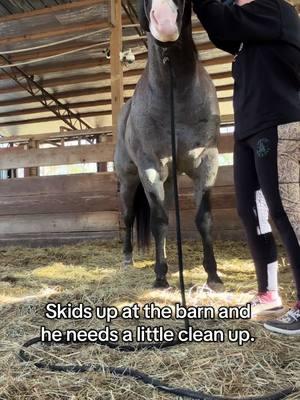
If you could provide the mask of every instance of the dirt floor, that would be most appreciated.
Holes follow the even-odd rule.
[[[37,399],[41,400],[56,399],[99,399],[103,400],[176,399],[131,378],[113,376],[99,372],[89,372],[80,374],[56,372],[37,369],[29,363],[21,363],[17,357],[20,345],[30,338],[39,335],[41,325],[49,329],[104,329],[105,322],[95,318],[87,320],[49,320],[45,318],[45,305],[49,302],[75,305],[81,302],[90,307],[109,305],[120,308],[126,305],[151,303],[174,306],[180,299],[180,291],[162,291],[151,289],[154,280],[153,263],[153,248],[148,255],[136,255],[134,268],[123,269],[121,244],[117,242],[100,242],[52,248],[0,248],[0,399],[21,400]],[[88,363],[119,367],[133,367],[161,380],[170,385],[203,391],[215,395],[240,396],[261,395],[300,383],[300,338],[284,337],[266,332],[259,321],[239,320],[224,321],[216,319],[192,321],[200,329],[248,329],[256,340],[242,346],[226,341],[222,343],[190,343],[163,350],[140,351],[126,354],[97,345],[35,346],[32,352],[39,360],[43,359],[59,364]],[[188,305],[201,306],[213,306],[216,310],[219,306],[240,304],[249,300],[256,285],[253,267],[245,243],[221,242],[216,243],[216,255],[221,275],[225,283],[225,291],[218,293],[207,292],[202,288],[207,278],[200,263],[202,255],[199,242],[186,242],[184,246],[186,291]],[[135,330],[136,324],[149,326],[162,325],[178,330],[183,327],[183,320],[142,320],[134,321],[117,319],[110,323],[110,328]],[[295,292],[288,264],[280,248],[280,278],[281,292],[286,305],[292,305]],[[168,246],[170,268],[169,283],[178,288],[178,278],[175,242],[170,242]],[[289,396],[290,400],[300,399],[300,392]],[[194,290],[188,290],[195,284]]]

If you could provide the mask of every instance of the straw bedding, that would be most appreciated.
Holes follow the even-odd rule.
[[[179,290],[163,291],[151,289],[154,278],[153,267],[153,247],[147,255],[136,255],[134,268],[123,269],[121,244],[117,242],[95,242],[56,248],[27,249],[23,248],[4,248],[0,250],[0,399],[18,400],[41,399],[45,400],[60,399],[138,400],[143,399],[167,400],[176,398],[158,391],[133,379],[92,372],[80,374],[52,372],[45,370],[38,370],[30,364],[20,363],[16,356],[21,344],[30,338],[39,335],[40,326],[44,324],[49,329],[102,329],[106,323],[95,318],[88,320],[45,320],[45,306],[48,302],[77,304],[81,302],[92,307],[99,305],[112,305],[120,308],[126,305],[152,303],[171,306],[180,301]],[[37,346],[30,350],[36,357],[60,364],[81,363],[86,362],[118,367],[132,367],[160,379],[169,384],[218,395],[242,396],[259,395],[297,384],[300,380],[300,338],[283,337],[266,332],[259,321],[242,321],[201,320],[193,321],[193,325],[202,329],[248,329],[258,339],[241,347],[233,343],[190,343],[163,350],[142,351],[126,354],[97,345]],[[244,243],[220,242],[216,243],[216,256],[226,288],[221,294],[203,291],[206,276],[201,266],[200,244],[196,242],[185,242],[184,248],[188,305],[204,305],[217,307],[245,303],[251,296],[250,291],[255,289],[255,278],[252,264]],[[183,328],[183,321],[172,319],[163,321],[153,320],[127,320],[118,319],[109,323],[112,328],[134,330],[137,324],[160,325],[176,329]],[[285,303],[291,306],[295,295],[291,274],[285,258],[281,253],[280,260],[280,282]],[[170,268],[169,283],[178,288],[178,278],[175,243],[171,242],[168,246]],[[300,393],[288,396],[289,400],[300,399]]]

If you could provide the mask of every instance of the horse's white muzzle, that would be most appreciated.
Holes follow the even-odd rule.
[[[177,7],[172,0],[153,0],[150,15],[150,31],[154,38],[161,42],[169,42],[176,41],[179,36],[179,32],[177,24],[177,16],[178,14]]]

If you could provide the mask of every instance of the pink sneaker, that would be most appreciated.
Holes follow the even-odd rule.
[[[251,307],[251,318],[255,317],[273,314],[281,314],[284,310],[281,299],[277,292],[267,291],[269,292],[259,293],[250,301]]]

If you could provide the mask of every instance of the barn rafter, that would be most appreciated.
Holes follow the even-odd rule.
[[[108,118],[116,114],[123,100],[119,102],[117,108],[113,112],[115,93],[113,75],[119,76],[122,68],[122,83],[116,91],[124,92],[124,102],[130,97],[147,61],[146,37],[139,26],[136,10],[136,0],[122,0],[120,14],[119,33],[122,37],[119,47],[124,51],[131,49],[137,60],[131,65],[118,65],[119,73],[112,73],[113,60],[105,57],[105,50],[114,45],[113,53],[116,54],[115,40],[111,41],[110,31],[114,29],[112,7],[115,3],[108,0],[79,0],[75,1],[53,0],[38,1],[26,0],[26,7],[17,1],[9,2],[0,0],[0,53],[10,50],[9,59],[11,63],[29,63],[18,67],[29,77],[34,77],[34,81],[77,115],[85,119],[88,126],[100,126],[108,123]],[[51,122],[59,124],[61,120],[60,116],[53,114],[56,104],[41,108],[41,95],[33,96],[15,80],[15,85],[6,72],[0,70],[0,103],[1,107],[0,120],[1,129],[7,127],[4,134],[14,134],[24,127],[25,131],[30,127],[35,130],[35,124]],[[230,115],[233,122],[232,101],[233,81],[231,75],[232,56],[214,48],[203,28],[194,16],[192,20],[194,39],[202,62],[216,85],[222,117]],[[15,68],[13,77],[23,81],[23,75]],[[13,51],[23,49],[29,50],[15,53]],[[44,61],[34,62],[38,59],[44,59]],[[119,62],[115,58],[114,65]]]
[[[14,67],[10,68],[1,68],[4,72],[6,74],[19,85],[22,89],[26,90],[29,94],[42,104],[46,109],[51,111],[56,117],[64,122],[69,127],[74,130],[86,128],[87,129],[91,129],[91,126],[85,121],[77,114],[72,111],[68,105],[64,104],[60,101],[53,95],[44,88],[30,76],[28,75],[18,67]],[[9,66],[10,62],[9,59],[2,55],[0,58],[6,62]],[[15,74],[17,70],[18,74]]]

